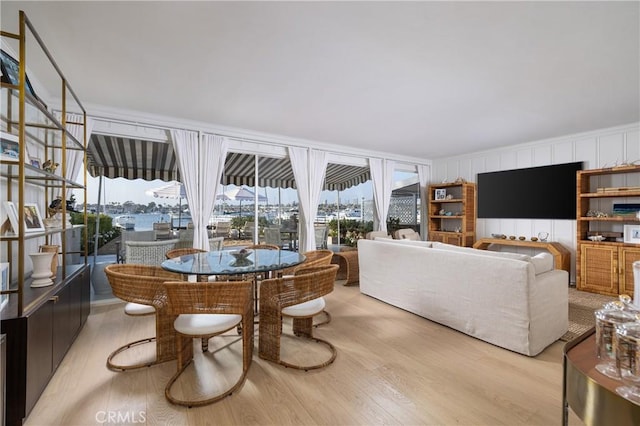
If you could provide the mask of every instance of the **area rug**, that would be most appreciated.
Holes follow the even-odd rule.
[[[578,290],[571,287],[569,289],[569,326],[568,331],[559,339],[566,342],[572,340],[588,330],[595,325],[594,311],[602,307],[607,302],[617,299],[612,296],[606,296]]]

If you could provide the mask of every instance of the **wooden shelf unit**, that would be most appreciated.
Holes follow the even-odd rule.
[[[19,11],[19,35],[3,31],[1,37],[18,55],[20,85],[0,82],[0,97],[3,114],[0,131],[18,137],[18,161],[0,159],[0,177],[3,185],[0,201],[14,202],[18,216],[18,227],[13,232],[0,234],[0,255],[3,262],[9,262],[10,289],[1,293],[8,297],[8,303],[0,313],[1,333],[6,334],[6,354],[8,369],[6,377],[6,401],[5,421],[7,425],[22,425],[86,321],[90,310],[90,276],[85,247],[83,262],[78,262],[80,251],[71,247],[68,241],[81,230],[86,240],[87,218],[85,212],[83,225],[68,226],[66,204],[62,203],[62,227],[38,232],[27,232],[24,217],[25,203],[35,203],[44,219],[47,215],[47,207],[59,195],[65,196],[72,189],[83,189],[86,213],[86,170],[81,183],[65,178],[71,151],[80,152],[86,164],[86,112],[24,12]],[[49,59],[51,69],[60,79],[49,93],[60,95],[55,114],[39,99],[25,87],[28,58],[43,55]],[[39,288],[31,288],[31,270],[27,263],[29,253],[37,251],[40,244],[52,244],[58,235],[61,261],[54,276],[52,285]],[[55,171],[51,173],[29,163],[34,158],[34,149],[36,157],[42,164],[49,159],[60,164]],[[67,112],[72,112],[82,117],[81,122],[67,123]],[[83,127],[81,143],[71,130],[71,125]]]
[[[640,193],[637,189],[640,182],[640,166],[630,166],[577,171],[576,260],[576,286],[580,290],[609,295],[627,294],[633,298],[634,284],[632,263],[640,259],[640,244],[628,243],[609,238],[601,242],[594,242],[588,239],[589,235],[598,234],[623,233],[624,225],[640,225],[640,220],[635,216],[612,216],[613,204],[640,204]],[[587,216],[589,211],[598,211],[606,213],[608,217]]]
[[[469,247],[475,242],[476,214],[476,187],[474,183],[464,182],[462,183],[447,183],[430,185],[428,191],[428,240]],[[436,199],[436,190],[445,190],[445,199]]]

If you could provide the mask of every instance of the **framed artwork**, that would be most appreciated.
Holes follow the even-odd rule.
[[[640,225],[624,225],[624,243],[631,243],[640,244]]]
[[[15,205],[12,201],[4,201],[3,204],[8,218],[12,228],[13,233],[16,234],[18,233],[18,216],[17,211]]]
[[[39,169],[42,167],[41,162],[40,160],[36,158],[30,157],[30,165],[34,167]]]
[[[9,289],[9,263],[0,263],[0,276],[1,280],[0,285],[0,290],[5,291]],[[9,294],[0,294],[0,310],[1,312],[8,303],[9,299]]]
[[[41,232],[45,230],[43,221],[38,208],[37,204],[33,203],[24,203],[24,210],[25,232]]]
[[[5,51],[0,48],[0,69],[2,73],[2,81],[11,84],[15,85],[19,85],[19,62]],[[26,85],[25,83],[27,93],[28,93],[38,99],[28,78],[28,76],[25,76]]]
[[[18,137],[15,135],[3,132],[0,135],[0,158],[3,160],[16,162],[19,161],[19,146]]]
[[[446,189],[435,189],[435,200],[444,200],[446,197]]]
[[[3,291],[9,290],[9,263],[0,263],[0,290]],[[0,310],[1,312],[8,303],[9,299],[9,294],[0,294]]]

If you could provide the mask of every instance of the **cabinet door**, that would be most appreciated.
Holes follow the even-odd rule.
[[[453,235],[447,234],[443,237],[443,242],[453,245],[462,246],[462,241],[461,236],[457,235]]]
[[[618,295],[618,248],[614,246],[599,245],[581,244],[580,248],[581,252],[580,259],[580,279],[577,284],[579,290],[589,291],[601,294],[614,295]]]
[[[620,264],[621,266],[619,288],[619,294],[626,294],[633,298],[634,294],[634,286],[633,263],[640,260],[640,248],[625,247],[621,247],[619,251]]]
[[[70,332],[71,324],[70,310],[71,298],[71,293],[70,291],[71,285],[67,285],[56,294],[57,299],[53,305],[53,348],[52,352],[53,368],[55,370],[67,351],[71,340]]]
[[[52,330],[53,308],[54,304],[52,301],[48,301],[28,318],[26,366],[26,416],[31,411],[48,382],[53,370],[52,361]]]
[[[428,239],[431,241],[440,242],[444,242],[444,238],[443,234],[436,232],[432,232],[429,232]]]

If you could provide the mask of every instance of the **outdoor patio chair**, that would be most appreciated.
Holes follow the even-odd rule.
[[[316,248],[321,249],[327,249],[328,231],[328,227],[326,226],[317,226],[317,224],[314,228],[315,233],[316,247]]]
[[[153,229],[155,232],[155,240],[161,240],[172,239],[173,236],[171,228],[171,224],[168,222],[154,222],[153,225]]]
[[[178,315],[174,323],[176,334],[177,371],[170,379],[165,388],[165,397],[171,403],[189,407],[206,405],[217,401],[231,394],[240,388],[244,382],[251,364],[254,344],[254,330],[252,296],[251,291],[252,285],[249,281],[236,282],[231,283],[225,282],[195,283],[167,282],[163,285],[166,293],[165,306],[170,315]],[[171,394],[173,384],[193,360],[193,338],[208,339],[234,329],[241,325],[242,339],[242,371],[239,378],[231,387],[205,399],[180,399]],[[209,375],[200,378],[203,382],[213,380],[217,377]],[[230,350],[226,345],[223,349]]]
[[[193,247],[193,241],[194,229],[183,229],[179,231],[178,237],[178,241],[176,244],[176,248],[189,248]]]
[[[174,249],[178,239],[173,240],[153,241],[129,241],[125,242],[125,259],[126,263],[131,264],[154,265],[159,266],[166,258],[166,253],[170,250]]]
[[[262,282],[260,304],[259,342],[259,354],[260,358],[288,367],[307,371],[324,367],[331,364],[336,358],[337,352],[335,348],[330,342],[313,336],[313,317],[324,310],[325,304],[324,296],[332,292],[338,265],[325,265],[298,270],[293,277],[269,279]],[[331,356],[324,361],[311,365],[302,365],[292,361],[286,361],[281,358],[281,339],[283,332],[282,316],[293,317],[293,334],[298,337],[316,342],[325,345],[330,350]]]
[[[217,222],[215,229],[214,235],[217,237],[221,237],[228,238],[230,234],[231,228],[231,223],[229,222]]]
[[[253,241],[255,222],[253,221],[246,221],[244,225],[242,230],[241,237],[244,239],[249,239]]]
[[[121,230],[120,240],[116,244],[116,259],[117,263],[126,263],[126,241],[155,241],[155,231],[152,230],[148,231],[135,231]]]
[[[264,235],[264,240],[266,244],[274,245],[281,249],[285,249],[285,245],[282,240],[281,236],[281,232],[280,228],[276,227],[268,227],[263,229]]]
[[[125,314],[132,316],[143,316],[156,314],[155,302],[161,289],[160,287],[164,281],[176,281],[182,279],[182,275],[164,270],[160,267],[135,264],[113,264],[105,266],[105,273],[111,287],[113,295],[127,302],[124,309]],[[116,363],[115,358],[120,354],[136,346],[157,341],[155,336],[125,344],[114,351],[107,357],[107,367],[112,370],[123,371],[150,366],[157,363],[157,359],[135,362],[125,365]],[[156,333],[161,326],[158,322],[158,317],[156,316]]]

